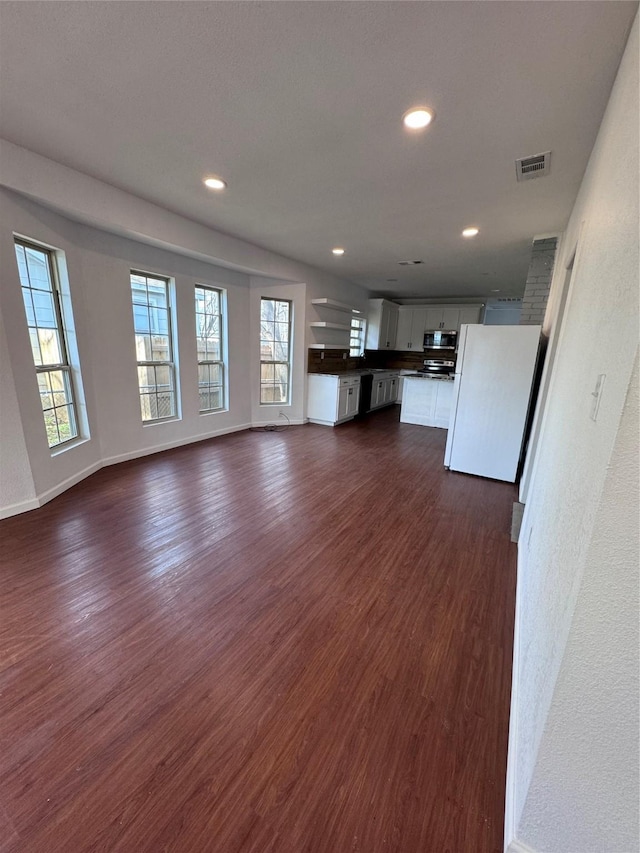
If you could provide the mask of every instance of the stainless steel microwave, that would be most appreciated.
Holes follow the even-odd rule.
[[[424,333],[424,349],[432,349],[455,350],[457,343],[457,332],[454,330],[431,330]]]

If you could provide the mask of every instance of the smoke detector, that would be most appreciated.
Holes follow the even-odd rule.
[[[550,169],[550,163],[551,151],[547,151],[542,153],[515,160],[517,179],[518,182],[535,178],[541,177],[549,173]]]
[[[405,261],[399,261],[398,264],[403,266],[408,265],[419,265],[424,263],[424,261],[422,260],[407,260]]]

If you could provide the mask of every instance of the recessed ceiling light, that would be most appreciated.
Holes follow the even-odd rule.
[[[425,107],[421,107],[417,108],[413,108],[403,116],[403,121],[406,127],[413,130],[416,129],[422,129],[428,126],[432,121],[434,117],[434,112],[431,108]]]
[[[343,248],[337,247],[332,249],[332,253],[335,255],[340,256],[345,254],[345,249]]]
[[[386,282],[397,282],[398,280],[399,279],[391,278],[386,280],[388,281]]]
[[[500,289],[492,289],[491,292],[500,292]]]
[[[218,177],[212,176],[205,179],[204,183],[208,188],[216,190],[224,190],[227,186],[226,182]]]
[[[466,227],[462,232],[462,236],[466,238],[470,238],[474,237],[479,233],[479,229],[476,227]]]

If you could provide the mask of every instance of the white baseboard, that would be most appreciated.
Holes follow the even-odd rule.
[[[97,461],[81,471],[76,473],[37,496],[38,506],[42,506],[65,491],[103,467],[101,461]]]
[[[158,445],[146,448],[139,449],[122,454],[104,458],[101,463],[104,467],[139,458],[190,444],[195,443],[224,435],[249,429],[253,424],[248,423],[226,428],[222,428],[208,433],[190,437],[186,439],[178,439]]]
[[[39,508],[40,504],[39,500],[36,497],[31,499],[8,505],[0,508],[0,519],[8,518],[31,510]]]
[[[296,419],[288,419],[288,422],[283,420],[273,421],[275,420],[265,421],[255,421],[250,424],[250,428],[261,428],[267,426],[271,426],[275,425],[279,427],[285,427],[289,425],[302,425],[307,423],[309,419],[303,418],[298,418]]]
[[[35,498],[0,508],[0,519],[5,518],[35,509],[39,508],[70,488],[83,480],[104,466],[101,461],[97,461],[88,466],[84,469],[74,474],[47,490],[38,494]]]
[[[517,752],[518,738],[517,725],[519,657],[520,637],[519,614],[520,609],[519,592],[521,588],[519,583],[521,566],[520,555],[521,545],[518,545],[516,594],[512,667],[512,682],[510,708],[507,764],[505,794],[504,837],[504,850],[508,853],[517,853],[517,849],[512,846],[518,843],[516,837],[518,817],[516,813]]]
[[[182,446],[206,440],[228,434],[249,429],[253,424],[247,423],[213,431],[203,435],[192,436],[186,439],[179,439],[159,445],[141,449],[99,460],[31,499],[8,505],[0,508],[0,519],[11,517],[40,507],[102,468],[108,466]]]
[[[182,438],[156,445],[101,459],[81,471],[76,473],[31,499],[0,507],[0,519],[11,517],[40,507],[103,467],[109,466],[194,443],[256,427],[264,427],[268,422],[251,422],[237,425],[186,438]],[[302,425],[308,422],[306,418],[289,419],[289,425]]]
[[[322,425],[332,427],[334,426],[334,421],[323,420],[316,418],[310,418],[309,423],[318,425]]]
[[[537,853],[534,849],[530,847],[523,842],[516,839],[513,839],[508,848],[506,853]]]

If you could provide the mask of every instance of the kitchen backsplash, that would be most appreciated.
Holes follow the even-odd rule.
[[[326,350],[308,349],[308,373],[341,373],[367,367],[372,368],[415,369],[422,368],[424,360],[430,358],[444,358],[442,350],[426,350],[414,353],[385,350],[366,350],[364,357],[349,357],[349,350]],[[447,353],[445,358],[455,360],[454,354]]]
[[[365,361],[364,357],[350,357],[348,349],[341,350],[337,349],[324,350],[310,349],[308,351],[308,360],[307,373],[340,373],[354,370],[365,367]]]

